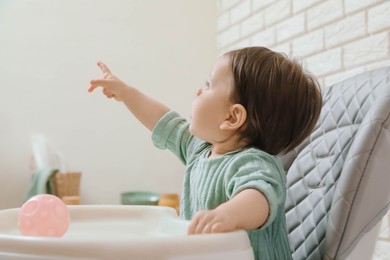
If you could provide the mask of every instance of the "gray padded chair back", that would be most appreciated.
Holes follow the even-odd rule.
[[[352,250],[361,237],[380,221],[389,208],[390,186],[390,132],[389,128],[390,104],[390,66],[373,71],[364,73],[323,90],[323,97],[324,103],[319,121],[315,129],[308,139],[292,152],[280,158],[287,172],[287,187],[286,214],[290,245],[295,259],[344,259]]]

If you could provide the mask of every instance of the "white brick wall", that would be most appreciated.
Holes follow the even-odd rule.
[[[373,33],[380,30],[388,30],[390,22],[390,1],[387,1],[383,3],[368,10],[368,19],[367,17],[368,23],[368,32]]]
[[[331,24],[324,27],[325,33],[325,46],[328,48],[336,46],[344,43],[348,41],[356,39],[365,35],[366,31],[366,26],[365,28],[366,21],[364,12],[359,12],[359,13],[343,18],[343,19]]]
[[[217,29],[218,49],[221,54],[232,49],[248,46],[265,46],[277,51],[285,52],[289,56],[300,59],[305,68],[317,76],[321,84],[325,87],[358,73],[382,66],[390,66],[390,0],[217,0],[219,7]]]
[[[287,18],[276,26],[276,38],[277,42],[282,42],[286,40],[286,39],[290,39],[296,36],[301,35],[304,33],[305,29],[305,18],[303,13],[298,15]]]
[[[292,40],[292,43],[293,53],[299,54],[302,57],[309,56],[307,55],[313,54],[320,51],[324,49],[325,44],[324,37],[324,30],[320,29],[321,30],[317,30],[307,33],[306,33]]]
[[[310,30],[323,26],[340,18],[343,16],[343,1],[339,0],[327,0],[325,1],[320,1],[319,4],[312,7],[305,12],[307,17],[307,28]]]
[[[320,75],[329,74],[338,71],[342,66],[342,51],[340,47],[332,49],[317,54],[309,57],[305,59],[304,63],[305,67],[315,75]]]
[[[346,13],[349,14],[347,13],[353,12],[357,10],[367,10],[372,6],[377,4],[383,2],[383,0],[344,0],[345,10]]]
[[[343,56],[344,66],[347,68],[353,68],[357,66],[362,65],[368,64],[375,61],[389,59],[389,32],[386,31],[379,34],[372,35],[343,46],[344,55]]]
[[[289,1],[274,1],[274,3],[266,8],[263,13],[264,13],[265,25],[269,26],[289,17],[290,15],[290,9],[291,2]]]

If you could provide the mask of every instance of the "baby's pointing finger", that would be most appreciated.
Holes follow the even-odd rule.
[[[105,73],[111,73],[109,69],[103,62],[99,61],[98,60],[97,64],[104,74]]]

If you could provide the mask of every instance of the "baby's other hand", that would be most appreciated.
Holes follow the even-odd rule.
[[[216,209],[212,210],[207,210],[198,212],[193,218],[190,223],[188,230],[188,234],[196,234],[217,233],[228,232],[233,231],[237,229],[237,224],[234,216],[229,215],[225,214],[223,211]]]

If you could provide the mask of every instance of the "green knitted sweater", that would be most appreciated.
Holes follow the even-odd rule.
[[[211,149],[211,145],[193,136],[189,131],[189,123],[175,112],[171,111],[164,115],[155,126],[152,133],[152,140],[159,149],[170,149],[186,166],[180,210],[182,218],[190,220],[197,211],[213,209],[232,198],[242,190],[250,188],[260,190],[268,200],[270,211],[267,222],[258,229],[247,231],[249,236],[256,259],[285,260],[292,259],[288,241],[284,208],[286,192],[286,177],[283,169],[275,157],[255,148],[249,148],[230,152],[218,157],[208,158]]]

